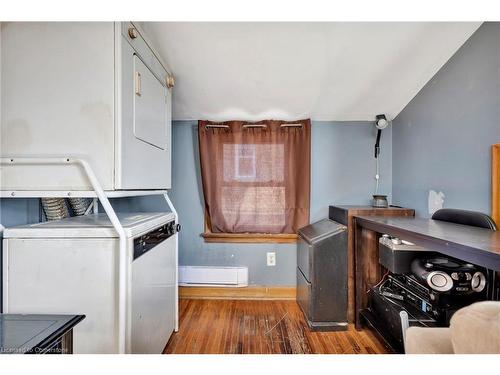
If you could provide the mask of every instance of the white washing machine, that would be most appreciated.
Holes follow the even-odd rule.
[[[74,353],[118,353],[118,280],[119,239],[106,214],[93,214],[60,220],[21,226],[5,229],[3,244],[3,303],[5,313],[30,313],[85,314],[86,318],[74,328]],[[175,239],[178,230],[172,213],[129,213],[117,215],[127,234],[127,320],[126,353],[162,353],[176,325],[176,275],[177,269]]]

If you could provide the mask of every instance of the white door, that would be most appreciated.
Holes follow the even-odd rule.
[[[164,150],[167,146],[167,95],[168,91],[137,55],[134,55],[135,90],[134,103],[134,133],[135,137],[145,142]]]
[[[122,37],[121,48],[121,77],[120,100],[119,104],[121,117],[116,135],[118,142],[116,149],[115,187],[120,190],[125,189],[169,189],[171,185],[171,91],[162,84],[168,74],[156,65],[152,64],[151,59],[155,59],[154,55],[149,54],[146,44],[142,50],[144,56],[138,54],[126,39]]]

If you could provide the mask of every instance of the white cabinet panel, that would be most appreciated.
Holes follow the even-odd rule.
[[[175,237],[170,237],[145,254],[136,259],[132,263],[132,282],[131,343],[131,353],[161,353],[166,345],[165,338],[170,336],[174,330],[175,320],[175,276],[176,272],[175,261]]]
[[[118,312],[116,295],[118,286],[117,274],[118,268],[118,243],[112,239],[64,239],[14,239],[4,240],[4,308],[6,313],[73,314],[85,314],[86,318],[74,328],[74,351],[79,354],[90,353],[116,353],[118,349],[116,317]]]
[[[114,75],[114,43],[112,23],[2,23],[1,42],[2,51],[1,58],[1,155],[5,157],[14,156],[63,156],[71,155],[84,158],[90,163],[103,187],[108,190],[114,188]],[[2,167],[2,190],[83,190],[89,186],[84,175],[77,166],[52,167],[27,167]]]
[[[133,126],[135,136],[139,139],[163,150],[166,149],[167,136],[166,131],[167,88],[163,86],[143,62],[135,55],[133,56],[134,62],[134,121]]]
[[[128,38],[122,37],[119,58],[121,62],[120,93],[121,97],[118,103],[120,109],[122,128],[117,128],[116,161],[115,180],[117,189],[167,189],[171,187],[171,90],[167,90],[161,82],[165,83],[166,71],[161,72],[157,65],[152,76],[149,66],[135,64],[139,59],[136,55],[138,50],[144,51],[143,41],[134,38],[132,46]],[[136,93],[135,80],[136,65],[141,66],[141,94],[149,96],[149,104],[143,104],[142,113],[135,112],[137,95]],[[134,124],[137,120],[136,116],[142,117],[137,121],[142,122],[138,135],[134,130]],[[156,113],[144,114],[144,108],[149,107]],[[145,58],[141,54],[139,62],[149,61],[152,57]],[[165,97],[159,100],[162,85]],[[146,116],[153,120],[153,125],[147,123]],[[149,82],[144,87],[146,77]],[[160,122],[163,115],[163,128]],[[165,109],[160,108],[163,103]],[[151,139],[156,136],[160,139]],[[149,91],[147,95],[145,90]]]

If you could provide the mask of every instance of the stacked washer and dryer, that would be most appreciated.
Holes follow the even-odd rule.
[[[2,91],[1,116],[1,196],[12,198],[37,198],[98,197],[107,214],[87,210],[85,215],[5,229],[3,244],[3,313],[85,314],[86,318],[74,330],[74,352],[79,353],[161,353],[178,323],[177,290],[177,231],[176,212],[167,195],[171,185],[171,100],[173,77],[152,47],[140,25],[128,22],[87,23],[15,23],[2,25],[1,41]],[[116,214],[107,198],[145,195],[163,194],[171,212]]]

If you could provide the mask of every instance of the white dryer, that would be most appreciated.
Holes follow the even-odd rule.
[[[5,313],[30,313],[85,314],[86,318],[74,330],[74,353],[118,353],[118,275],[119,239],[106,214],[96,214],[9,228],[5,229],[3,244],[3,304]],[[126,353],[161,353],[174,330],[176,315],[176,275],[177,269],[175,239],[177,228],[173,213],[129,213],[117,215],[127,234],[127,320]]]

